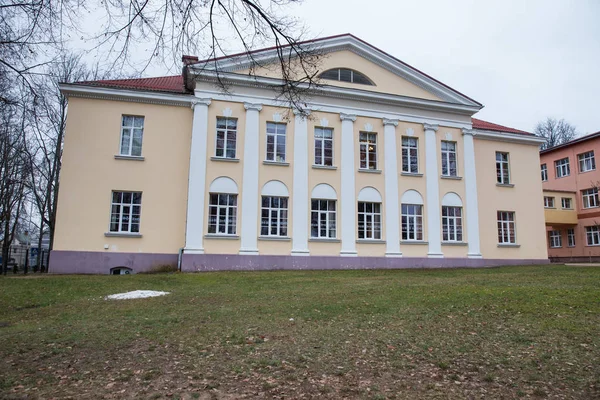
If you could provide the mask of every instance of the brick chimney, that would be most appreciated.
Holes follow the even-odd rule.
[[[197,56],[183,55],[182,58],[183,65],[186,66],[192,64],[197,63],[199,60]]]

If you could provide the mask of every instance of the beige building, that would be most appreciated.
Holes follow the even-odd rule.
[[[532,134],[471,118],[483,105],[350,34],[307,42],[322,53],[319,75],[322,85],[309,99],[310,116],[301,115],[274,98],[274,88],[282,82],[276,72],[277,52],[272,49],[232,56],[208,62],[186,57],[182,76],[62,84],[69,103],[55,241],[50,264],[50,272],[99,273],[140,271],[180,261],[181,270],[370,268],[439,267],[547,263],[547,253],[538,146],[542,141]],[[215,67],[230,89],[226,94],[216,86]]]

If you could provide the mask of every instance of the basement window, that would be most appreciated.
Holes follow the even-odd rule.
[[[120,266],[122,267],[116,267],[111,269],[110,272],[111,275],[123,275],[132,274],[133,272],[131,268]]]

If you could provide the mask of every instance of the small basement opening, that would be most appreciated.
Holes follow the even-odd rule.
[[[118,267],[111,268],[110,273],[110,274],[115,275],[121,275],[132,274],[133,272],[134,271],[130,268],[122,266]]]

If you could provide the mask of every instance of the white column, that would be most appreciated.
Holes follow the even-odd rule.
[[[341,233],[341,256],[356,256],[356,230],[355,221],[357,217],[356,208],[355,177],[356,172],[354,150],[355,146],[354,123],[356,116],[341,113],[340,117],[342,121],[341,140],[341,192],[338,199],[341,211],[341,215],[339,215],[342,228]]]
[[[259,112],[262,108],[261,104],[244,103],[244,107],[246,111],[243,164],[243,176],[241,202],[241,245],[239,253],[258,255],[257,239],[258,233],[259,179],[259,133],[260,129]]]
[[[386,235],[386,257],[401,257],[400,244],[399,205],[398,172],[397,156],[396,137],[396,129],[399,120],[383,118],[384,130],[384,157],[385,161],[384,170],[385,196],[385,209],[386,217],[384,222]]]
[[[206,180],[207,154],[208,118],[208,107],[211,103],[211,99],[196,99],[192,101],[193,116],[192,135],[191,144],[188,189],[185,253],[190,254],[204,254],[203,239],[205,204]]]
[[[309,256],[308,243],[309,211],[308,178],[309,165],[308,164],[309,157],[308,152],[308,128],[307,117],[297,110],[294,110],[294,139],[293,162],[292,219],[292,246],[291,255],[296,256]]]
[[[478,198],[476,176],[475,153],[473,139],[475,132],[470,129],[463,129],[464,155],[464,173],[466,197],[465,205],[468,245],[468,258],[482,258],[480,251],[480,234],[479,227]]]
[[[436,133],[439,125],[423,124],[425,132],[426,170],[425,168],[427,194],[426,199],[427,223],[429,248],[428,257],[443,257],[441,249],[441,227],[440,210],[439,179],[440,173],[438,167],[438,159]]]

